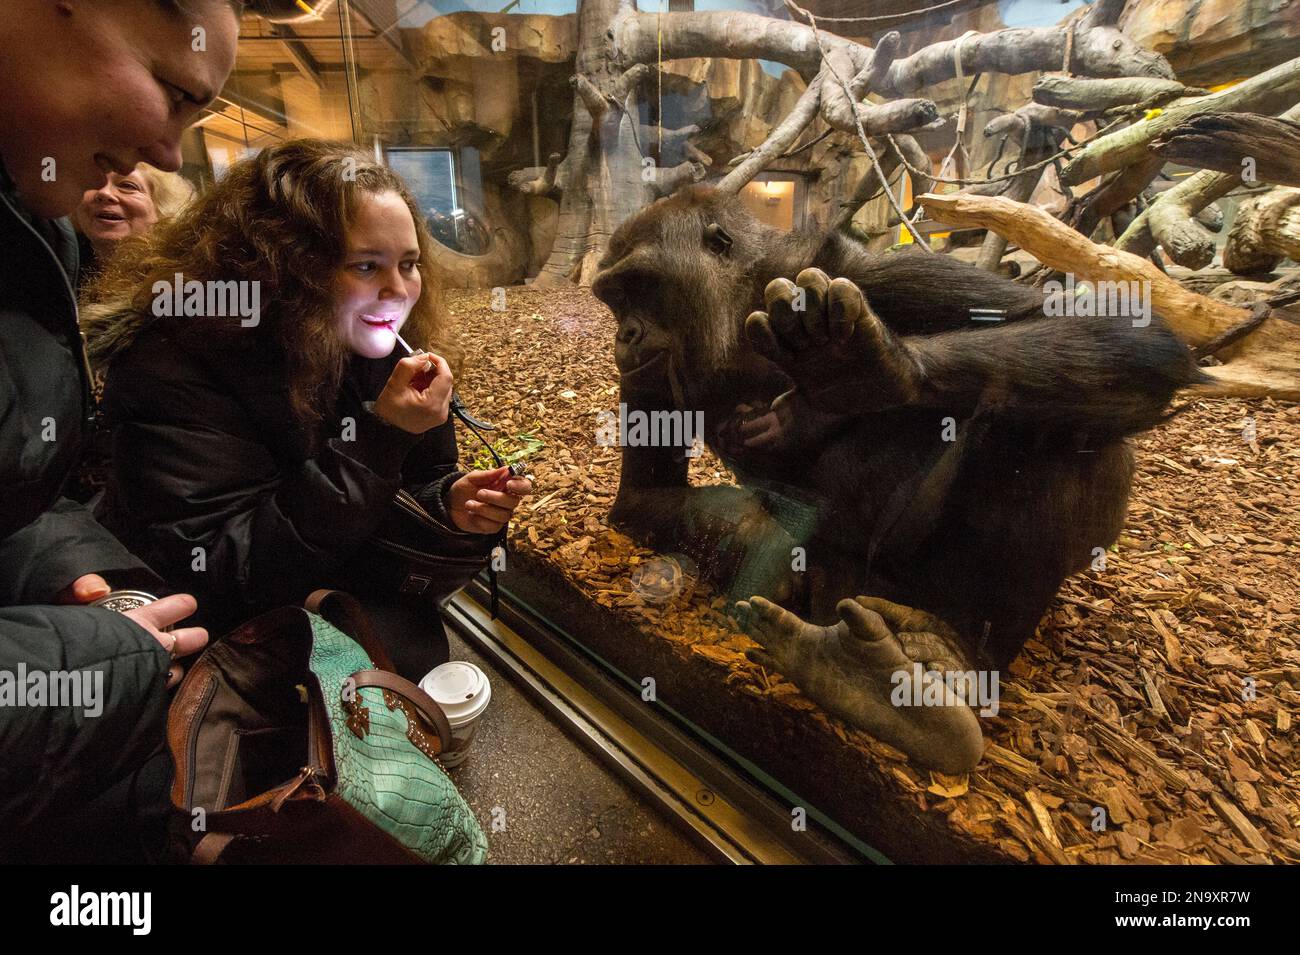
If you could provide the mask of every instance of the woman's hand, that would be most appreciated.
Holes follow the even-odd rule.
[[[197,603],[192,595],[178,594],[162,598],[150,604],[125,612],[124,615],[149,632],[169,653],[173,660],[190,655],[202,649],[208,641],[207,631],[200,627],[188,627],[167,631],[165,629],[193,615],[197,609]],[[111,593],[111,588],[99,574],[89,574],[81,576],[61,592],[55,602],[62,604],[88,604]],[[168,670],[166,687],[172,688],[180,682],[183,672],[181,664],[173,663]]]
[[[205,628],[198,627],[185,627],[167,631],[163,629],[190,617],[197,609],[197,602],[193,596],[186,594],[175,594],[123,613],[145,629],[166,649],[174,661],[197,652],[208,643],[208,634]],[[182,666],[175,662],[169,667],[166,686],[170,689],[179,683],[183,674]]]
[[[54,599],[55,603],[64,605],[73,604],[86,605],[111,593],[111,587],[101,575],[91,573],[80,576],[56,595]]]
[[[418,435],[445,423],[448,417],[453,384],[452,372],[444,359],[434,353],[418,353],[399,360],[383,389],[373,405],[373,412],[390,424],[410,433]]]
[[[532,490],[532,484],[527,478],[511,477],[508,465],[489,471],[470,471],[453,483],[447,494],[447,508],[456,527],[469,533],[490,534],[498,532],[507,524],[513,511]]]

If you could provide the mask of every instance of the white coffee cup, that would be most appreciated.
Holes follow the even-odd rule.
[[[460,765],[467,757],[469,748],[474,738],[479,718],[488,706],[491,696],[490,683],[485,673],[474,664],[463,661],[453,661],[440,665],[428,673],[420,682],[420,688],[437,702],[446,715],[452,731],[453,743],[450,749],[439,756],[441,763],[448,768]]]

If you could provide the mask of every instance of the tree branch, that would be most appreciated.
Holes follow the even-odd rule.
[[[1277,66],[1228,89],[1204,96],[1176,101],[1152,118],[1141,120],[1124,129],[1092,141],[1064,167],[1062,180],[1065,185],[1076,185],[1089,179],[1141,160],[1147,155],[1151,143],[1165,132],[1196,116],[1212,113],[1247,111],[1272,114],[1300,100],[1300,56]]]
[[[937,106],[928,99],[901,99],[878,104],[869,102],[858,105],[858,115],[867,136],[875,136],[890,133],[911,131],[927,125],[939,118]],[[838,89],[837,106],[833,109],[825,104],[835,84],[831,83],[826,87],[822,103],[822,118],[832,127],[847,133],[856,134],[853,112],[842,91]]]
[[[884,80],[875,90],[885,96],[903,96],[955,77],[954,55],[960,44],[963,73],[968,76],[981,72],[1012,74],[1063,69],[1070,24],[1059,27],[1023,29],[1015,28],[934,43],[904,59],[893,62]],[[1090,29],[1079,29],[1075,33],[1070,66],[1076,72],[1099,77],[1144,76],[1173,79],[1173,71],[1163,57],[1147,50],[1112,27],[1100,26]]]
[[[1060,75],[1046,75],[1035,82],[1032,95],[1034,101],[1046,106],[1076,109],[1086,112],[1097,112],[1140,104],[1146,107],[1157,106],[1179,98],[1208,95],[1208,91],[1184,85],[1178,81],[1137,77],[1093,79]]]
[[[721,180],[716,187],[725,194],[736,194],[759,172],[794,143],[805,128],[817,114],[821,93],[827,74],[819,73],[809,85],[785,119],[772,130],[767,139]]]
[[[560,153],[551,153],[546,167],[530,167],[510,172],[507,177],[508,184],[517,191],[527,194],[545,195],[559,190],[557,183],[557,173],[561,159]]]
[[[1180,337],[1193,346],[1205,344],[1251,317],[1250,312],[1189,291],[1146,259],[1094,243],[1038,207],[996,197],[924,195],[919,200],[933,219],[955,227],[984,227],[1003,235],[1048,266],[1091,281],[1124,281],[1149,283],[1151,305]],[[1271,395],[1292,400],[1300,398],[1300,336],[1292,325],[1272,319],[1218,355],[1226,364],[1203,370],[1217,381],[1206,390],[1233,395]]]
[[[667,196],[687,184],[701,181],[706,176],[706,167],[700,163],[687,161],[672,167],[656,169],[656,177],[653,188],[657,196]]]
[[[1256,181],[1284,185],[1300,185],[1300,123],[1276,117],[1261,116],[1251,113],[1220,113],[1196,117],[1170,129],[1152,141],[1150,148],[1165,160],[1199,168],[1243,176],[1249,168]]]

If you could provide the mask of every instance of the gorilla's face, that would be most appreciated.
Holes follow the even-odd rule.
[[[618,323],[615,341],[615,361],[620,373],[626,375],[647,370],[651,365],[662,362],[679,349],[677,335],[694,317],[681,314],[690,304],[682,301],[664,278],[656,278],[625,260],[620,266],[602,270],[593,282],[592,291],[613,313]]]
[[[748,223],[731,221],[738,214],[730,209],[726,226],[715,219],[725,204],[708,189],[694,188],[658,201],[616,229],[592,286],[593,294],[610,308],[618,322],[614,358],[621,374],[644,378],[671,363],[685,379],[716,372],[735,357],[750,296],[742,244],[731,236],[735,231],[745,235]],[[685,380],[681,383],[691,390],[704,383]]]

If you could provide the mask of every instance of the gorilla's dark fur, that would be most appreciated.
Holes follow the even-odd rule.
[[[682,448],[625,447],[613,521],[660,550],[688,552],[734,598],[766,593],[817,623],[833,622],[836,601],[859,593],[931,611],[951,624],[985,665],[1005,666],[1033,631],[1060,583],[1115,540],[1121,526],[1134,465],[1125,438],[1161,422],[1173,393],[1201,377],[1187,350],[1156,315],[1143,328],[1121,317],[1045,318],[1042,293],[947,257],[918,250],[874,254],[839,234],[784,234],[752,219],[739,200],[699,186],[656,203],[621,226],[614,235],[592,289],[620,320],[615,351],[628,410],[701,410],[707,443],[736,471],[743,487],[689,487]],[[808,266],[853,281],[920,373],[918,387],[901,400],[871,382],[833,408],[792,405],[796,417],[765,447],[748,446],[738,437],[743,405],[764,409],[796,382],[754,347],[746,333],[746,316],[764,308],[764,291],[773,278],[793,279]],[[1006,321],[990,324],[972,321],[971,309],[1004,309]],[[792,573],[791,547],[805,547],[808,572]]]

